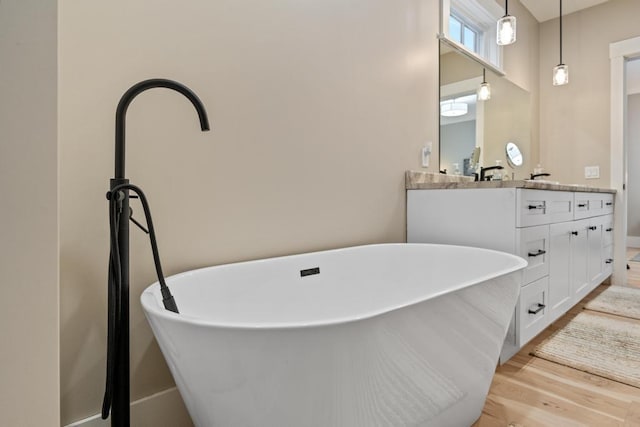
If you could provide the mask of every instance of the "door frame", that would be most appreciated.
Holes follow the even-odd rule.
[[[614,218],[614,266],[611,284],[625,286],[627,274],[626,264],[627,207],[628,203],[626,190],[627,182],[627,101],[626,78],[626,64],[628,60],[640,57],[640,37],[635,37],[610,44],[611,108],[610,135],[610,158],[611,174],[610,179],[611,187],[616,190]]]

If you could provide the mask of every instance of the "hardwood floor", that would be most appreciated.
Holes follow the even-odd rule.
[[[640,426],[640,388],[633,387],[539,358],[529,354],[537,344],[556,330],[562,327],[583,309],[584,305],[605,289],[608,283],[600,286],[523,348],[518,354],[497,369],[481,416],[474,427],[593,426]],[[628,272],[628,285],[640,288],[640,262],[629,262],[631,268]],[[627,248],[627,260],[640,253],[640,248]]]

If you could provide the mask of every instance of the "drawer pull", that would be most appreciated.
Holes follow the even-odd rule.
[[[579,208],[583,208],[587,206],[587,204],[585,203],[580,203],[577,205]]]
[[[540,204],[538,205],[528,205],[528,209],[531,210],[538,210],[546,208],[544,204]]]
[[[613,259],[609,259],[611,258],[608,259],[604,262],[607,264],[611,264],[613,261]]]
[[[613,204],[613,202],[606,202],[606,206],[612,206]]]
[[[579,232],[577,231],[572,231],[570,234],[574,236],[578,236],[579,234]]]
[[[609,232],[610,232],[614,229],[611,228],[608,228],[604,231]]]
[[[594,231],[598,228],[596,226],[591,226],[587,228],[590,230]]]
[[[546,251],[541,249],[534,253],[529,252],[528,255],[530,257],[535,257],[546,254]]]
[[[533,310],[530,308],[528,309],[528,313],[531,314],[537,314],[545,308],[547,306],[544,304],[538,303],[537,306],[537,308]]]

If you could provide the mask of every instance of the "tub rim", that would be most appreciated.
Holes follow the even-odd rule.
[[[156,294],[160,292],[159,281],[155,281],[144,289],[140,296],[140,300],[145,316],[149,319],[150,313],[172,322],[187,323],[208,328],[254,330],[281,330],[323,327],[357,322],[369,319],[424,302],[451,293],[473,286],[477,284],[516,272],[525,268],[529,264],[526,260],[514,254],[496,250],[470,246],[427,243],[380,243],[359,245],[272,257],[228,263],[204,267],[189,270],[169,276],[165,279],[178,279],[205,270],[218,267],[240,265],[250,263],[262,262],[304,255],[310,255],[331,252],[339,252],[361,248],[377,247],[412,246],[421,246],[459,248],[476,250],[481,252],[494,253],[504,257],[513,259],[516,263],[512,267],[490,274],[479,276],[471,280],[464,281],[447,289],[431,294],[427,297],[418,298],[394,305],[390,305],[378,310],[371,310],[358,316],[357,315],[305,322],[281,322],[247,323],[212,321],[167,310],[159,304]]]

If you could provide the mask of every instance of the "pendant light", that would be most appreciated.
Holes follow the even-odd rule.
[[[505,15],[497,21],[497,45],[507,45],[512,44],[516,42],[516,17],[508,15],[508,0],[505,0]]]
[[[489,100],[491,97],[491,91],[490,84],[486,82],[486,69],[483,68],[483,81],[478,89],[477,94],[478,99],[484,101]]]
[[[560,6],[560,14],[559,18],[560,34],[559,38],[560,42],[560,50],[559,48],[560,56],[560,61],[558,65],[553,69],[553,85],[556,86],[564,85],[568,83],[568,66],[563,63],[562,56],[562,38],[563,34],[562,29],[562,0],[559,0]]]

